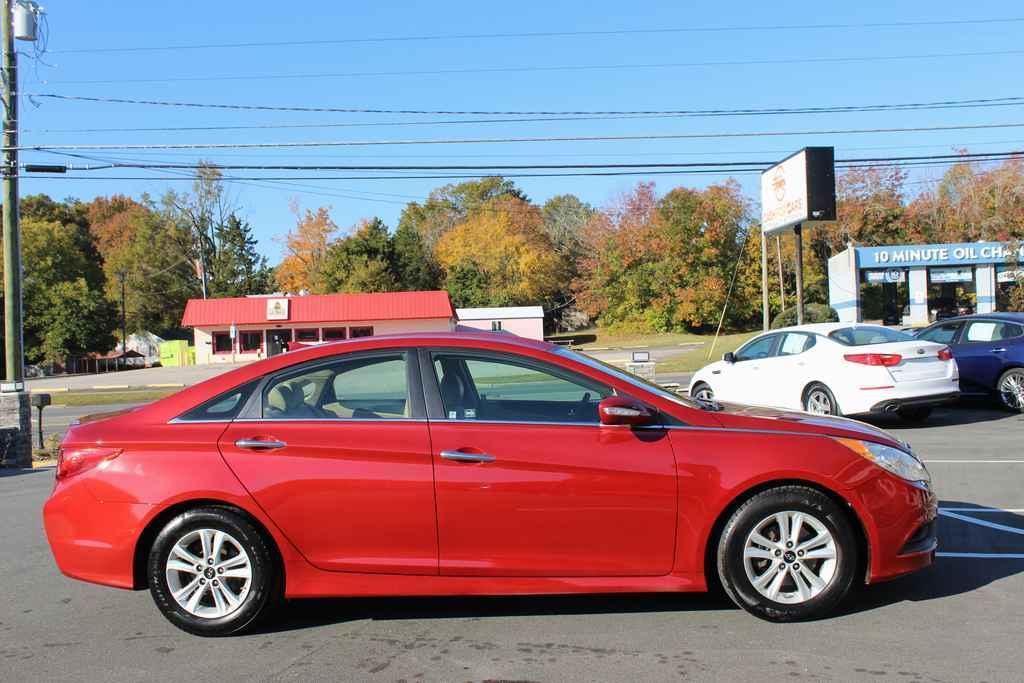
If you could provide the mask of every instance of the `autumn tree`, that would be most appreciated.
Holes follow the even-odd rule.
[[[292,203],[292,211],[296,216],[296,225],[284,238],[285,256],[275,271],[275,279],[278,288],[285,292],[296,293],[303,291],[318,291],[322,288],[319,280],[322,263],[329,246],[338,230],[338,226],[331,219],[328,208],[320,207],[314,212],[308,209],[302,212],[296,203]]]
[[[431,252],[442,236],[449,230],[466,219],[473,210],[497,198],[508,197],[526,201],[526,197],[515,185],[512,181],[499,177],[486,177],[481,179],[446,185],[432,191],[427,199],[423,203],[411,202],[404,208],[399,224],[399,232],[404,228],[414,230],[419,234],[426,249]]]
[[[447,274],[446,283],[463,282],[452,294],[458,306],[469,302],[485,302],[493,306],[534,304],[550,301],[565,281],[564,261],[554,250],[550,239],[544,229],[543,218],[538,208],[515,196],[503,196],[484,203],[470,212],[467,218],[444,234],[437,243],[436,257]],[[464,286],[466,282],[476,283],[472,291]],[[465,274],[473,274],[468,281]]]
[[[398,288],[394,270],[394,248],[387,227],[379,218],[362,221],[351,234],[330,244],[319,270],[319,291],[328,292],[380,292],[393,291]]]

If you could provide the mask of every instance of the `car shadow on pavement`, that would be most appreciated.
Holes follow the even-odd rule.
[[[1024,415],[1000,408],[992,403],[980,400],[964,400],[954,405],[936,408],[927,419],[919,423],[905,421],[895,414],[884,414],[865,416],[856,418],[884,429],[924,429],[936,427],[953,426],[994,421],[1003,421],[1008,424],[1015,420],[1024,422]]]
[[[691,612],[738,609],[722,592],[707,593],[663,593],[503,596],[413,597],[307,599],[288,602],[279,613],[256,628],[253,633],[272,633],[367,619],[379,621],[389,620],[466,618],[475,619],[502,617],[560,615],[621,614],[655,612]]]
[[[998,557],[1002,555],[1024,556],[1024,515],[999,511],[972,503],[955,501],[940,501],[940,510],[953,511],[956,517],[940,514],[938,555],[931,567],[916,573],[890,581],[862,587],[849,596],[836,615],[866,611],[906,601],[918,602],[939,599],[971,592],[997,581],[1024,572],[1024,557]],[[965,554],[978,554],[982,557],[944,557],[942,553]]]
[[[22,475],[41,474],[52,474],[54,467],[52,466],[44,466],[46,467],[26,468],[15,468],[0,467],[0,478],[5,477],[10,477]]]
[[[255,629],[254,633],[274,633],[366,619],[377,620],[465,618],[475,619],[523,616],[691,612],[739,609],[718,589],[708,593],[669,593],[601,594],[557,596],[485,596],[304,599],[288,602],[276,616]],[[1024,572],[1024,559],[998,558],[944,557],[939,556],[931,567],[908,576],[879,584],[857,587],[827,620],[873,610],[907,601],[916,602],[940,599],[971,592],[1001,579]],[[997,554],[1024,554],[1024,539],[1018,533],[940,515],[939,526],[939,552]],[[939,509],[955,510],[958,516],[1024,531],[1024,515],[998,511],[968,502],[942,501]]]

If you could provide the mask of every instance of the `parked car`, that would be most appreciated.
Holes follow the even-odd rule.
[[[91,418],[71,427],[61,447],[54,489],[44,508],[45,528],[57,565],[69,577],[127,589],[148,589],[162,613],[176,626],[200,635],[225,635],[247,627],[283,597],[703,591],[717,577],[736,603],[759,617],[783,622],[828,614],[855,583],[883,581],[930,565],[936,546],[936,500],[927,470],[907,444],[876,428],[848,420],[692,401],[569,349],[507,335],[456,333],[362,338],[302,349],[236,369],[141,408]]]
[[[960,369],[960,390],[964,395],[994,396],[1007,408],[1024,411],[1024,313],[991,313],[963,316],[937,322],[917,332],[917,339],[949,345]]]
[[[691,381],[690,395],[697,398],[801,410],[828,415],[850,415],[894,412],[910,422],[927,419],[933,406],[955,400],[958,395],[958,368],[947,345],[914,339],[907,333],[877,325],[841,323],[820,323],[786,328],[757,336],[733,353],[695,373]]]

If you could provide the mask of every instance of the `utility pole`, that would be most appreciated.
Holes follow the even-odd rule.
[[[798,223],[793,229],[795,241],[795,247],[796,255],[795,259],[796,291],[797,325],[804,325],[803,271],[802,246],[802,226]]]
[[[123,271],[118,271],[117,276],[120,285],[121,295],[121,308],[122,354],[127,353],[126,310],[126,273]]]
[[[768,256],[767,237],[762,230],[761,235],[761,264],[762,286],[762,306],[763,330],[767,332],[770,328],[770,316],[768,286]]]
[[[784,273],[781,249],[781,237],[777,233],[776,238],[776,247],[779,279],[780,301],[780,312],[785,310],[785,292]]]
[[[0,39],[2,54],[0,72],[2,76],[3,156],[2,169],[2,222],[4,281],[5,380],[0,386],[0,427],[5,433],[0,451],[0,465],[7,467],[31,467],[31,430],[29,397],[24,388],[24,368],[22,314],[22,271],[19,217],[18,166],[17,56],[14,39],[35,40],[35,22],[41,10],[33,3],[15,0],[0,0]],[[15,8],[18,15],[18,28],[15,36],[14,15]]]

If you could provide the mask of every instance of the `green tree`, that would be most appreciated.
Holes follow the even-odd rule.
[[[402,221],[392,238],[393,260],[393,268],[397,289],[404,291],[435,290],[439,288],[441,275],[439,266],[433,256],[426,247],[420,234],[408,221]]]
[[[481,307],[495,304],[489,289],[488,278],[478,264],[468,259],[464,259],[448,267],[446,278],[446,287],[456,307]]]
[[[265,257],[260,255],[256,248],[257,242],[248,223],[239,218],[235,213],[231,213],[224,222],[216,228],[218,250],[212,261],[211,276],[209,284],[211,297],[234,297],[258,294],[265,294],[271,292],[271,273]]]
[[[557,252],[561,254],[573,269],[583,254],[584,246],[582,234],[583,228],[595,213],[593,207],[571,194],[553,196],[542,207],[544,228]]]
[[[393,270],[393,246],[387,227],[379,218],[363,221],[351,235],[334,242],[329,246],[319,271],[318,292],[375,292],[394,291],[398,287]]]

